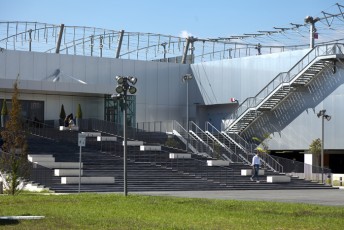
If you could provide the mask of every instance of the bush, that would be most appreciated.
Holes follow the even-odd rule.
[[[8,111],[6,102],[6,98],[5,100],[4,98],[1,111],[1,115],[8,115]]]

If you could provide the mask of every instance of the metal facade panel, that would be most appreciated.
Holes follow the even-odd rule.
[[[27,54],[23,52],[21,52],[19,58],[19,70],[26,70],[24,71],[20,71],[19,73],[19,77],[23,79],[32,80],[34,80],[34,71],[32,67],[34,62],[34,53],[31,53]]]
[[[86,57],[84,61],[85,63],[85,76],[84,81],[88,84],[94,84],[99,79],[97,78],[101,78],[98,73],[98,68],[99,70],[98,63],[99,59],[98,58],[90,57]]]
[[[241,101],[245,100],[246,98],[254,96],[274,78],[281,72],[286,72],[299,60],[303,57],[308,50],[304,50],[300,51],[296,51],[273,54],[254,56],[248,57],[203,63],[192,64],[191,66],[193,73],[196,77],[203,98],[206,104],[213,104],[228,103],[229,98],[234,97]]]
[[[67,83],[66,84],[67,88],[68,87],[68,83],[73,83],[76,81],[71,78],[67,76],[71,76],[74,77],[73,74],[73,68],[79,68],[76,66],[74,66],[74,62],[75,56],[69,55],[62,55],[60,58],[60,63],[57,67],[60,71],[60,78],[59,82]],[[59,90],[60,85],[57,85],[57,90]],[[79,64],[78,62],[77,64]]]
[[[6,64],[6,73],[4,77],[6,79],[16,79],[18,74],[20,73],[20,53],[22,52],[13,52],[7,51],[5,52],[6,58],[5,62]]]
[[[135,85],[136,89],[137,87],[136,98],[136,103],[145,103],[145,99],[147,95],[146,87],[149,87],[150,83],[145,80],[147,76],[147,62],[139,62],[135,64],[135,75],[132,75],[138,79],[136,84]]]
[[[169,64],[167,63],[162,63],[158,65],[157,73],[158,71],[157,84],[158,86],[155,91],[154,89],[152,90],[156,92],[155,93],[155,95],[157,99],[157,106],[168,106],[169,102],[169,89],[170,91],[169,82]],[[170,89],[173,90],[175,89]]]
[[[41,54],[45,56],[46,60],[46,66],[40,66],[39,63],[35,62],[34,65],[38,67],[36,68],[45,68],[46,70],[46,75],[44,79],[41,79],[47,82],[53,82],[54,77],[53,74],[56,73],[57,70],[60,69],[60,58],[61,58],[65,55],[53,54],[48,55],[46,54]],[[47,89],[50,90],[50,89],[51,88]],[[61,81],[63,80],[62,78]]]
[[[72,64],[73,66],[72,71],[69,76],[82,81],[87,82],[86,77],[86,64],[85,59],[80,59],[78,56],[74,55]],[[78,84],[80,83],[75,80],[74,79],[73,83],[78,83]]]
[[[6,72],[6,54],[5,50],[1,51],[0,52],[0,78],[5,78]]]
[[[126,76],[135,76],[135,67],[136,61],[127,60],[123,60],[122,62],[123,68],[123,72],[119,75]],[[117,59],[113,59],[114,62]]]
[[[155,68],[147,68],[146,70],[146,74],[145,78],[141,77],[138,81],[144,81],[144,83],[145,87],[140,87],[145,90],[145,99],[144,103],[146,107],[146,110],[153,109],[154,109],[153,113],[155,113],[156,112],[154,107],[157,105],[158,99],[157,90],[159,86],[158,83],[158,79],[159,75],[158,74],[158,65],[159,67],[158,63],[154,63]],[[148,121],[152,121],[150,117]],[[149,113],[147,110],[145,114]]]
[[[182,65],[172,64],[172,68],[169,69],[169,80],[168,78],[170,88],[169,93],[169,105],[173,107],[185,107],[186,105],[186,101],[187,83],[182,80],[184,76],[190,72],[188,68],[184,68],[188,66],[186,65]],[[189,93],[189,101],[195,101],[193,100],[194,94],[194,87],[195,79],[193,79],[188,81]]]
[[[41,53],[33,53],[34,55],[34,62],[32,63],[33,67],[33,79],[37,81],[42,81],[42,79],[46,79],[47,77],[47,70],[46,68],[42,68],[42,66],[46,67],[47,65],[47,59],[46,55],[42,55]],[[38,62],[39,64],[39,65],[37,64]]]

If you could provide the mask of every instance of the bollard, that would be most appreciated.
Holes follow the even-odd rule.
[[[3,194],[3,183],[4,182],[0,181],[0,194]]]
[[[339,185],[342,186],[342,181],[343,183],[342,178],[341,176],[339,179],[340,184],[339,182]]]

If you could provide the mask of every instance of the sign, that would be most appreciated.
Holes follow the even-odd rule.
[[[83,147],[85,147],[86,141],[86,135],[81,133],[79,133],[78,136],[78,146]]]
[[[234,103],[238,103],[238,100],[235,98],[230,98],[230,102]]]

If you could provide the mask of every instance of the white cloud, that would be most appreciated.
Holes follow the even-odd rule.
[[[192,34],[185,30],[181,31],[181,32],[179,36],[185,38],[192,36],[194,36]]]

